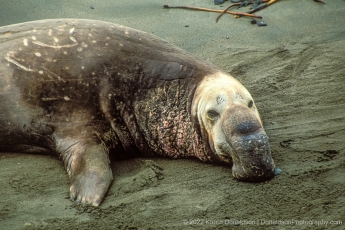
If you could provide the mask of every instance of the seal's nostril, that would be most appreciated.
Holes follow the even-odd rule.
[[[259,123],[251,120],[249,120],[247,121],[241,122],[241,123],[235,126],[234,131],[235,134],[244,135],[256,132],[257,130],[261,128],[262,127],[258,124]]]

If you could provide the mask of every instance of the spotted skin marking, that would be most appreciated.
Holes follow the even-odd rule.
[[[217,96],[216,98],[218,106],[219,105],[225,102],[224,98],[220,97],[222,96]]]
[[[26,71],[32,72],[35,71],[19,63],[15,60],[10,57],[6,56],[8,57],[5,57],[6,60],[11,63],[22,69]]]
[[[70,34],[73,34],[75,32],[75,28],[71,28],[69,31]]]
[[[71,40],[75,43],[77,43],[77,41],[74,37],[70,36],[70,40]]]
[[[79,45],[77,44],[60,45],[52,45],[46,44],[42,42],[34,40],[33,39],[32,43],[43,47],[47,47],[56,49],[67,48],[73,47]]]
[[[236,98],[241,99],[245,98],[240,94],[242,93],[236,92]]]

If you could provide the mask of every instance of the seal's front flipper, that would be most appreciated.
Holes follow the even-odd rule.
[[[73,140],[69,138],[57,140],[57,146],[63,160],[71,181],[70,192],[70,196],[71,200],[76,200],[82,203],[97,206],[101,203],[112,181],[113,177],[111,169],[109,165],[110,161],[108,155],[108,151],[103,144],[90,144],[90,141],[81,140],[78,136],[78,140]]]

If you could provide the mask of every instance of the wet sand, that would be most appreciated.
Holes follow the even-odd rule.
[[[345,225],[345,62],[345,0],[325,0],[325,5],[309,0],[302,1],[282,0],[258,13],[269,26],[263,27],[250,24],[250,18],[235,19],[229,15],[224,15],[216,25],[215,20],[218,14],[174,9],[162,9],[163,4],[176,5],[185,5],[224,9],[228,2],[223,7],[215,6],[212,1],[174,0],[163,1],[158,0],[138,1],[119,0],[115,1],[31,1],[17,0],[2,4],[0,11],[0,26],[22,22],[50,18],[81,18],[98,19],[125,25],[152,33],[188,51],[198,57],[214,63],[241,81],[254,97],[269,137],[273,157],[277,166],[284,172],[267,182],[254,184],[235,181],[231,176],[231,168],[203,163],[194,159],[141,158],[112,162],[115,179],[103,203],[98,208],[74,204],[68,198],[69,180],[61,161],[54,156],[0,153],[0,213],[1,229],[231,229],[343,229]]]

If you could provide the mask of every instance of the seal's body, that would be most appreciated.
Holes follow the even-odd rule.
[[[256,181],[266,180],[274,176],[274,164],[270,154],[268,139],[251,95],[239,82],[216,67],[193,57],[189,54],[150,34],[126,27],[100,21],[73,19],[45,20],[0,27],[0,151],[55,153],[62,158],[71,180],[71,199],[99,206],[113,178],[109,163],[109,149],[115,154],[140,155],[151,156],[157,154],[176,158],[196,156],[203,161],[233,163],[233,176],[241,180]]]

